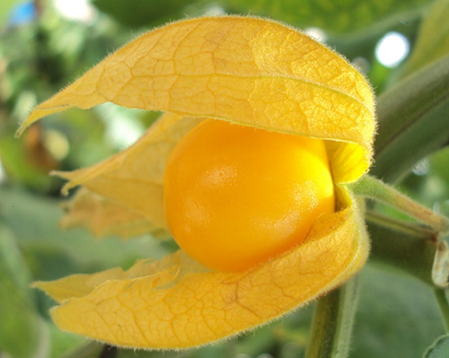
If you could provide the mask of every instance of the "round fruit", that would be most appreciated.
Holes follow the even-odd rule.
[[[164,195],[165,213],[169,229],[178,245],[191,257],[208,267],[223,271],[242,271],[260,264],[302,243],[305,239],[313,223],[322,215],[334,212],[334,189],[325,146],[323,140],[266,131],[217,120],[206,120],[191,131],[180,141],[169,158],[164,179]]]

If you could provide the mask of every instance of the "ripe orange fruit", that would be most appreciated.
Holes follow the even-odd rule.
[[[178,245],[189,255],[206,266],[220,271],[243,271],[277,256],[304,241],[312,225],[320,215],[334,212],[334,189],[325,146],[323,140],[266,131],[217,120],[206,120],[191,131],[180,141],[169,158],[164,179],[164,195],[165,213],[170,231]]]

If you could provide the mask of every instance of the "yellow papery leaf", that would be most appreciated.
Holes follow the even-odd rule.
[[[170,112],[161,117],[134,145],[105,161],[91,167],[70,172],[57,172],[53,173],[71,181],[64,187],[65,191],[80,184],[100,195],[120,203],[142,215],[153,225],[160,228],[166,228],[166,224],[163,211],[163,180],[166,163],[170,154],[180,139],[192,128],[203,120],[196,118],[183,118]]]
[[[71,85],[33,110],[20,129],[19,134],[30,124],[44,116],[74,107],[86,109],[107,102],[112,102],[125,107],[160,110],[177,113],[183,116],[220,119],[253,126],[268,130],[333,140],[345,147],[348,141],[362,147],[361,153],[349,158],[353,164],[352,169],[359,176],[368,169],[372,155],[372,141],[375,128],[373,100],[370,88],[363,76],[341,57],[303,34],[278,23],[257,18],[228,16],[196,19],[174,23],[150,32],[138,38],[111,55]],[[338,182],[353,181],[354,175],[339,174]]]
[[[147,233],[151,233],[155,237],[168,237],[169,235],[165,229],[156,226],[146,219],[143,215],[136,212],[129,208],[111,200],[100,196],[85,188],[81,188],[71,200],[63,205],[67,213],[60,221],[60,226],[65,229],[76,227],[85,227],[98,237],[117,235],[123,239],[126,239]]]
[[[281,256],[254,269],[240,273],[212,272],[189,258],[181,251],[166,257],[162,261],[139,262],[127,272],[117,269],[91,275],[77,275],[56,281],[35,284],[57,300],[62,301],[62,305],[52,310],[52,316],[57,325],[63,329],[116,345],[147,348],[185,348],[204,344],[229,336],[265,323],[301,306],[325,293],[341,283],[357,271],[365,262],[368,251],[368,242],[360,211],[353,202],[347,208],[337,213],[322,217],[316,222],[304,243]]]
[[[43,290],[55,300],[59,303],[69,298],[82,297],[89,294],[97,286],[101,284],[106,280],[112,277],[119,277],[124,271],[120,268],[114,268],[98,273],[89,275],[83,274],[72,275],[63,279],[51,282],[36,282],[32,285]]]

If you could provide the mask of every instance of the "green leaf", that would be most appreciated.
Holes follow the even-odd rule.
[[[148,236],[126,241],[122,241],[117,237],[100,240],[93,237],[85,229],[78,229],[63,231],[58,227],[58,222],[63,214],[59,200],[42,198],[13,188],[0,188],[0,209],[22,248],[26,252],[34,278],[41,280],[50,280],[60,278],[71,273],[88,273],[121,265],[126,268],[132,265],[139,258],[161,258],[171,250],[159,241]]]
[[[423,358],[447,358],[449,354],[449,335],[446,335],[439,337],[434,343],[426,352]]]
[[[334,34],[351,33],[362,30],[380,22],[385,26],[415,18],[421,14],[424,6],[429,3],[429,0],[390,0],[340,1],[324,0],[320,1],[310,0],[303,0],[299,2],[295,0],[219,0],[215,3],[221,6],[227,11],[225,12],[266,16],[302,27],[318,27]],[[191,14],[201,15],[201,10],[206,8],[207,2],[203,0],[171,0],[165,1],[162,7],[160,2],[135,0],[94,0],[93,4],[102,11],[112,16],[120,22],[131,27],[148,26],[184,17],[186,13]]]
[[[382,270],[369,264],[362,271],[360,275],[360,299],[356,316],[353,337],[353,345],[350,357],[377,358],[406,358],[421,358],[424,351],[434,340],[444,332],[444,327],[432,289],[416,280]]]
[[[303,27],[317,27],[334,34],[351,33],[362,30],[379,22],[386,24],[396,23],[400,21],[406,21],[416,16],[429,1],[425,0],[388,0],[342,1],[324,0],[320,1],[312,0],[221,0],[219,3],[232,12],[239,12],[246,15],[249,10],[252,15],[268,16],[281,21]]]
[[[379,124],[378,134],[375,144],[375,164],[372,168],[370,173],[387,182],[396,182],[410,172],[411,168],[421,159],[446,145],[449,137],[449,55],[401,81],[380,96],[377,105],[377,109]]]
[[[447,21],[449,14],[449,0],[438,0],[433,3],[423,21],[419,30],[418,37],[411,56],[406,63],[401,73],[403,77],[408,75],[441,58],[449,53],[449,21]]]
[[[153,25],[155,21],[157,24],[170,20],[176,19],[184,16],[184,9],[186,5],[192,4],[192,0],[166,0],[163,4],[158,1],[126,0],[93,0],[93,4],[101,11],[108,14],[113,17],[118,21],[127,26],[136,28],[137,27]]]
[[[26,265],[23,259],[11,233],[2,222],[0,230],[0,310],[1,314],[0,325],[0,350],[4,351],[12,358],[45,357],[48,353],[48,333],[44,323],[39,317],[34,309],[30,290],[28,286],[29,282],[29,275],[26,269]]]

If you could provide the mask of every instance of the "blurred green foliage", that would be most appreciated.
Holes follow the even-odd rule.
[[[104,348],[93,344],[86,346],[85,339],[57,330],[49,319],[48,310],[54,303],[29,287],[31,281],[55,279],[72,273],[87,273],[114,266],[129,267],[137,258],[159,258],[174,249],[171,245],[148,236],[125,242],[115,238],[99,241],[82,229],[61,232],[57,223],[61,216],[59,190],[62,182],[47,175],[53,169],[70,170],[96,163],[130,144],[155,120],[158,114],[126,110],[107,105],[85,112],[75,110],[53,116],[37,124],[20,139],[13,138],[18,125],[32,107],[60,89],[112,51],[135,37],[135,31],[147,30],[171,20],[216,13],[250,14],[266,16],[306,30],[311,27],[320,28],[328,44],[344,55],[366,74],[378,95],[398,82],[449,54],[448,0],[334,0],[151,0],[93,0],[90,15],[76,20],[70,18],[77,11],[61,12],[58,7],[63,1],[38,0],[29,2],[34,8],[33,20],[15,21],[17,6],[27,2],[15,0],[1,0],[0,5],[0,358],[57,358],[72,353],[74,357],[97,353]],[[445,332],[431,288],[416,280],[380,265],[375,261],[361,272],[361,296],[354,331],[352,357],[420,358],[436,338]],[[313,307],[308,307],[279,321],[239,338],[199,349],[182,352],[139,352],[120,349],[116,357],[224,357],[248,358],[263,357],[286,358],[301,357],[305,350]],[[443,213],[449,214],[449,147],[411,165],[399,186],[418,201]],[[412,49],[410,58],[395,68],[387,68],[376,58],[375,47],[388,31],[397,31],[406,36]],[[436,358],[449,356],[447,336],[436,342],[425,357]],[[449,128],[443,134],[447,139],[443,146],[449,142]],[[390,209],[384,209],[390,215],[402,217]]]
[[[446,20],[449,14],[449,2],[445,0],[437,0],[429,8],[426,16],[419,30],[418,37],[413,53],[402,70],[401,75],[405,76],[446,55],[449,51],[449,39],[448,35],[449,31],[449,24]]]
[[[424,357],[425,358],[444,358],[449,350],[449,338],[447,335],[441,337],[429,348]]]

